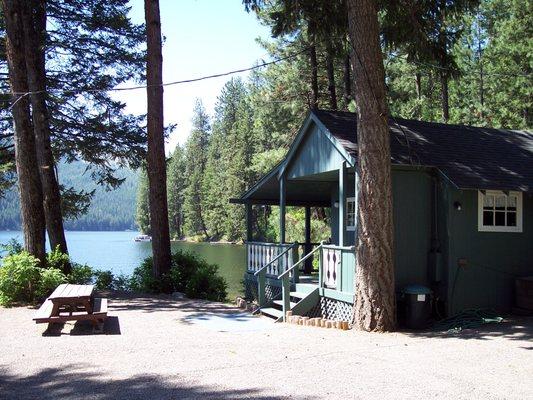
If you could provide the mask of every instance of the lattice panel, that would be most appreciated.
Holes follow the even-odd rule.
[[[281,294],[282,288],[278,286],[269,285],[265,285],[265,298],[267,302],[270,302],[278,298]]]
[[[337,287],[337,280],[339,276],[342,259],[342,253],[340,249],[323,248],[321,254],[322,252],[322,264],[323,272],[322,274],[324,286],[333,289]]]
[[[312,309],[306,315],[313,318],[318,317],[324,318],[336,321],[346,321],[350,322],[352,317],[352,305],[349,303],[324,297],[320,297],[320,302]]]

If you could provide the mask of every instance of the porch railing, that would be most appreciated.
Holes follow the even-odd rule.
[[[247,271],[255,273],[264,267],[267,266],[265,273],[271,276],[276,276],[283,272],[294,263],[294,252],[288,251],[286,253],[286,249],[293,248],[293,244],[282,244],[255,242],[246,242],[247,258]],[[278,256],[283,253],[285,254],[278,258]]]
[[[286,320],[287,311],[290,311],[290,286],[289,277],[292,272],[298,270],[298,266],[314,254],[318,252],[319,260],[319,275],[318,284],[320,294],[328,297],[334,295],[340,298],[349,298],[353,293],[353,289],[355,269],[355,246],[343,246],[327,245],[322,243],[309,253],[289,267],[283,272],[277,278],[282,280],[282,294],[283,320]]]

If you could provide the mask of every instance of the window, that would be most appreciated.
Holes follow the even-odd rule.
[[[355,231],[356,225],[356,219],[357,217],[356,212],[356,208],[355,197],[348,197],[346,203],[346,229],[349,231]]]
[[[478,191],[478,230],[490,232],[522,232],[522,194],[518,192],[486,191]]]

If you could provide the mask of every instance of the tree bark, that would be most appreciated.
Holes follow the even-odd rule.
[[[351,82],[351,70],[350,57],[348,54],[345,58],[344,63],[344,90],[345,106],[347,110],[349,104],[352,99]]]
[[[61,208],[61,199],[59,186],[55,171],[55,163],[51,147],[49,114],[46,102],[45,40],[46,36],[46,0],[29,0],[24,3],[23,10],[23,22],[25,42],[25,51],[29,90],[32,92],[31,97],[32,115],[36,146],[36,151],[43,193],[43,204],[48,235],[52,249],[58,248],[63,253],[68,253],[66,240],[63,225],[63,220]],[[67,274],[71,271],[70,263],[63,266],[63,272]]]
[[[318,69],[316,47],[316,42],[314,33],[312,33],[313,27],[311,23],[308,30],[312,31],[309,34],[310,41],[309,58],[311,70],[311,92],[310,109],[314,110],[318,109],[318,97],[319,99],[318,90]]]
[[[149,185],[149,204],[153,258],[153,272],[155,277],[159,277],[170,271],[171,257],[166,180],[166,166],[164,146],[163,95],[162,78],[162,48],[159,0],[145,0],[145,14],[147,37],[147,127],[148,138],[147,170]]]
[[[354,96],[357,105],[358,171],[358,223],[355,292],[353,315],[353,324],[355,328],[368,331],[394,331],[396,324],[394,278],[393,253],[393,230],[390,143],[390,137],[388,125],[384,69],[379,39],[379,29],[376,3],[372,0],[348,0],[349,31],[353,47],[352,62],[355,84]]]
[[[447,123],[449,119],[449,104],[448,81],[448,75],[447,71],[441,71],[440,75],[441,85],[441,103],[442,113],[443,123]]]
[[[330,106],[332,110],[337,110],[338,108],[336,90],[334,68],[334,57],[332,44],[329,36],[326,40],[326,65],[328,81],[328,88],[330,99]]]
[[[45,259],[45,220],[43,208],[43,199],[41,182],[38,169],[35,140],[30,114],[29,96],[20,94],[28,92],[27,75],[25,56],[22,16],[22,1],[2,0],[2,7],[4,16],[6,32],[6,51],[11,89],[13,93],[12,112],[15,124],[14,142],[15,146],[15,157],[21,212],[21,216],[24,239],[24,249],[42,261]]]

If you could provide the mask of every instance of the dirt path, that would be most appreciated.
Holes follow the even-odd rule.
[[[247,399],[357,399],[362,398],[410,399],[442,398],[465,399],[533,399],[533,319],[526,319],[459,336],[422,334],[370,334],[272,324],[268,321],[253,319],[226,305],[185,300],[173,300],[147,297],[136,299],[110,299],[110,321],[106,328],[107,334],[92,335],[83,327],[65,326],[60,336],[41,336],[46,326],[34,324],[31,320],[34,310],[24,308],[0,309],[0,399],[7,399]]]

